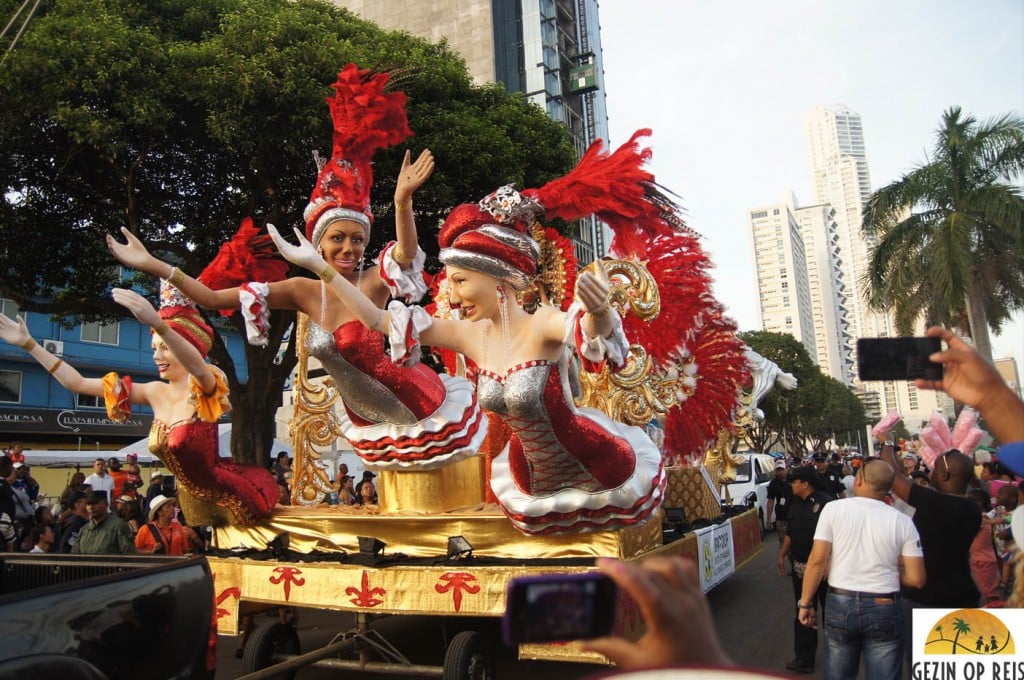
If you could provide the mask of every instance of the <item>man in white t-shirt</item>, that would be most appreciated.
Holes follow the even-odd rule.
[[[874,680],[897,680],[901,676],[903,656],[903,615],[900,605],[900,583],[917,588],[923,586],[926,577],[919,535],[911,519],[883,502],[894,480],[894,469],[882,460],[870,460],[861,465],[854,482],[854,497],[830,502],[821,511],[804,577],[802,595],[798,603],[801,624],[814,627],[818,625],[814,600],[814,594],[827,569],[829,586],[825,609],[824,680],[857,678],[861,654],[865,662],[865,676]]]
[[[94,473],[85,478],[84,483],[90,486],[93,491],[106,491],[108,499],[113,499],[113,495],[115,482],[113,477],[106,471],[106,461],[102,458],[97,458],[94,462]]]

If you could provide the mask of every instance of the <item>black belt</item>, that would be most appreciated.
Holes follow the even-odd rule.
[[[881,593],[872,593],[848,590],[829,586],[829,592],[842,596],[847,596],[868,599],[888,599],[897,600],[901,596],[899,592]]]

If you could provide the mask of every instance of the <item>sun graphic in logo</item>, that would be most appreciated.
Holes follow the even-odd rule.
[[[710,582],[713,577],[713,569],[714,563],[712,549],[710,543],[705,543],[703,550],[703,568],[706,581]]]
[[[947,655],[952,654],[1013,655],[1015,651],[1014,643],[1008,629],[999,618],[985,610],[977,609],[962,609],[947,614],[933,624],[925,641],[924,653]]]

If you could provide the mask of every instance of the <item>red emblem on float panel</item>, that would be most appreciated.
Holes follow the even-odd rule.
[[[456,612],[460,612],[461,608],[462,598],[463,591],[470,594],[477,594],[480,590],[480,586],[475,584],[470,584],[469,581],[475,581],[477,577],[465,572],[447,572],[440,577],[439,583],[435,584],[436,591],[441,594],[452,591],[454,607]]]
[[[223,603],[230,598],[234,598],[236,600],[240,599],[240,587],[228,587],[218,595],[215,600],[216,610],[216,618],[219,619],[230,614],[229,610],[219,607]]]
[[[300,569],[293,567],[278,567],[273,570],[273,574],[278,574],[278,577],[270,576],[268,581],[272,584],[283,584],[285,601],[289,601],[290,597],[290,592],[292,584],[298,587],[304,586],[305,582],[305,578],[297,578],[298,575],[302,573]]]
[[[362,575],[361,588],[347,587],[344,594],[356,596],[349,601],[355,605],[361,607],[374,607],[382,603],[386,594],[386,590],[378,587],[370,588],[368,572],[364,570]]]

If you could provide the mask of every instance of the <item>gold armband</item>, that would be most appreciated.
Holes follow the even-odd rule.
[[[392,259],[401,267],[405,267],[412,263],[412,258],[407,257],[400,248],[396,245],[391,252]]]
[[[179,288],[184,276],[183,272],[177,267],[172,267],[170,274],[167,279],[168,282]]]
[[[22,349],[28,352],[32,350],[37,344],[35,340],[31,337],[26,341],[20,345]]]
[[[609,311],[610,307],[607,303],[598,311],[591,311],[587,313],[595,320],[599,320],[606,317]]]
[[[54,375],[61,365],[62,365],[63,361],[61,358],[57,358],[57,360],[48,370],[49,375]]]
[[[400,212],[412,208],[412,202],[411,200],[404,202],[400,202],[396,200],[395,202],[396,212]]]
[[[332,279],[336,276],[336,272],[334,268],[327,264],[323,270],[318,274],[319,278],[326,283],[330,283]]]

